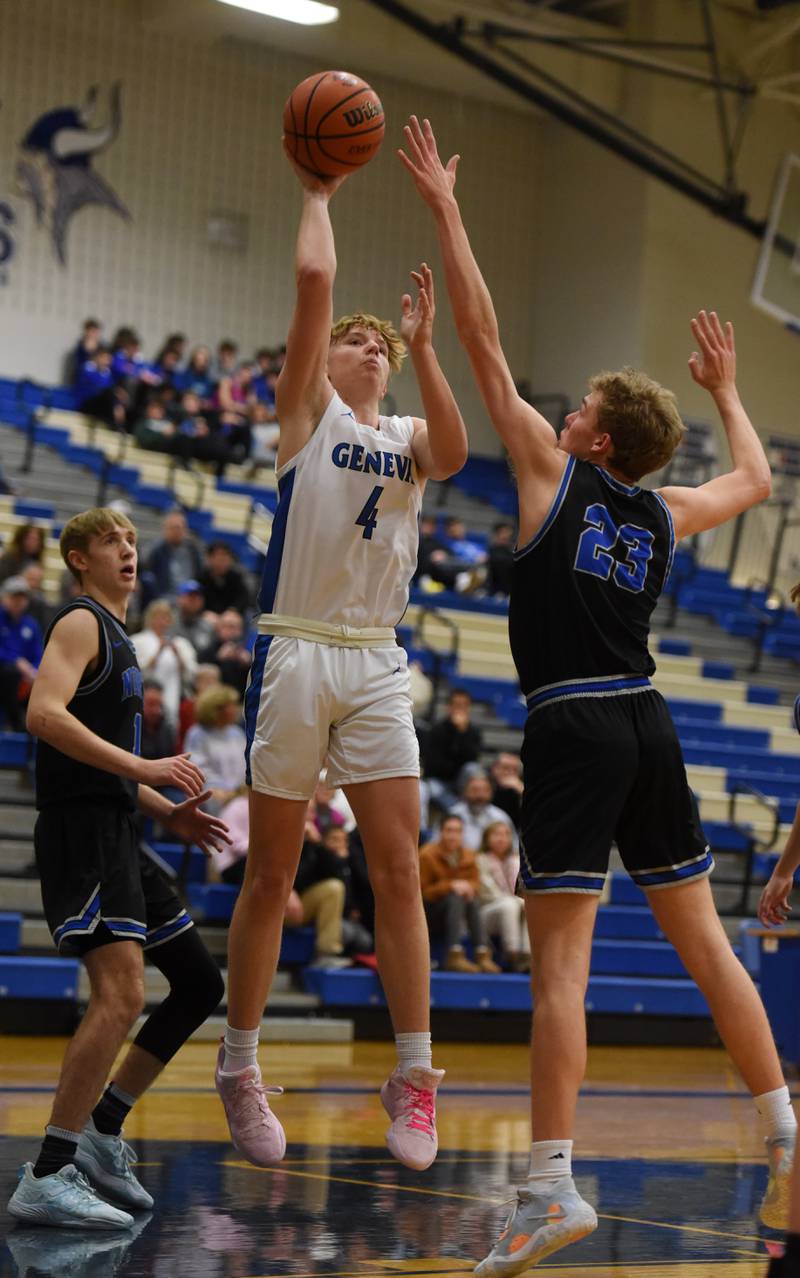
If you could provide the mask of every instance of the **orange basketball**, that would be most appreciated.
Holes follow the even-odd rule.
[[[328,177],[351,173],[365,164],[377,153],[384,136],[385,122],[382,104],[373,89],[363,79],[342,71],[326,71],[308,77],[293,90],[284,108],[283,127],[288,149],[294,160],[304,168],[319,176]]]

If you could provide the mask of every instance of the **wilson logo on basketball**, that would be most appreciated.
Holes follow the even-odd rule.
[[[344,119],[350,128],[354,128],[361,124],[372,120],[383,115],[383,109],[381,105],[367,100],[366,102],[352,109],[346,110],[343,113]]]

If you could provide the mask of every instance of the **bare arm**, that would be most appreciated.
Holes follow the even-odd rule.
[[[326,374],[332,320],[333,288],[337,267],[333,233],[329,213],[329,200],[345,178],[323,180],[313,176],[292,162],[303,188],[303,202],[295,253],[296,302],[287,340],[286,358],[276,386],[276,410],[280,426],[278,466],[285,464],[306,444],[334,392]]]
[[[67,708],[74,696],[84,672],[97,661],[99,654],[98,621],[88,609],[81,608],[69,613],[57,623],[46,647],[30,697],[26,720],[28,731],[75,760],[127,779],[151,785],[176,785],[190,795],[197,795],[202,789],[202,775],[186,755],[162,760],[148,761],[101,738],[82,723]]]
[[[549,487],[563,471],[564,459],[556,450],[557,439],[552,426],[518,395],[500,341],[498,324],[491,297],[472,251],[454,193],[458,156],[452,157],[444,167],[438,155],[434,134],[427,119],[422,125],[414,116],[405,130],[408,152],[399,151],[402,162],[411,175],[419,193],[434,215],[443,259],[446,282],[459,338],[469,357],[477,385],[495,429],[519,468],[533,467]]]
[[[702,311],[690,323],[699,348],[690,358],[689,367],[695,381],[709,391],[719,412],[729,445],[733,469],[696,488],[666,487],[660,491],[672,514],[676,537],[680,538],[716,527],[768,497],[771,490],[770,468],[760,440],[740,400],[736,386],[736,357],[733,325],[728,323],[723,328],[716,313]]]
[[[462,468],[468,456],[466,429],[455,398],[438,361],[432,342],[432,329],[435,312],[435,299],[432,272],[424,262],[418,270],[411,273],[418,288],[418,298],[414,306],[408,293],[402,298],[403,314],[400,331],[408,347],[422,398],[425,420],[415,419],[415,432],[412,445],[415,461],[424,476],[439,480],[448,478]]]

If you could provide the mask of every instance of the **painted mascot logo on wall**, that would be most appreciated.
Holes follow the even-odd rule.
[[[119,134],[121,123],[121,86],[117,82],[110,91],[108,118],[106,124],[97,124],[99,90],[95,85],[90,89],[83,107],[60,107],[44,113],[31,126],[20,143],[22,153],[16,171],[22,194],[33,203],[38,224],[49,229],[55,254],[63,267],[67,259],[67,234],[72,218],[88,205],[99,205],[109,209],[125,219],[130,219],[130,213],[110,186],[92,167],[94,158],[113,144]]]

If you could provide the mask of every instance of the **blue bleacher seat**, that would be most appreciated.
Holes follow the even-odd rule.
[[[76,1000],[80,965],[78,961],[69,959],[17,956],[13,957],[0,957],[0,998]]]
[[[7,954],[13,954],[19,950],[21,941],[23,919],[21,914],[13,912],[0,912],[0,952]]]

